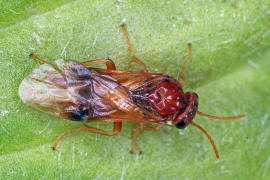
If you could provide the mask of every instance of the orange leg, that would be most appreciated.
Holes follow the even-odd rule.
[[[122,122],[114,122],[114,125],[113,132],[119,134],[121,132],[122,126]]]
[[[190,43],[188,43],[188,47],[189,51],[188,57],[186,58],[184,63],[181,68],[181,70],[179,76],[183,81],[184,82],[180,82],[181,87],[183,88],[187,83],[187,79],[184,74],[184,72],[185,68],[189,61],[191,57],[192,44]]]
[[[124,24],[121,25],[122,28],[127,41],[128,50],[130,54],[131,60],[136,63],[142,66],[143,67],[143,71],[146,72],[148,72],[146,65],[139,59],[138,58],[134,56],[133,51],[131,47],[131,44],[129,39],[128,34],[126,27],[126,25]]]
[[[114,63],[111,59],[107,58],[103,58],[99,59],[95,59],[83,62],[80,63],[84,66],[89,66],[93,64],[101,63],[105,63],[107,67],[108,70],[116,70],[115,64]]]
[[[142,151],[138,144],[137,145],[137,141],[136,143],[138,137],[142,134],[144,130],[151,131],[156,131],[160,130],[163,126],[163,124],[158,124],[158,126],[157,127],[153,127],[146,125],[145,125],[142,123],[140,123],[139,126],[133,126],[130,134],[132,139],[131,147],[130,149],[130,153],[134,153],[134,146],[141,155]],[[136,135],[133,133],[137,132],[137,134]]]
[[[131,133],[130,133],[132,140],[130,151],[130,153],[134,153],[134,148],[135,146],[140,155],[142,152],[142,151],[138,144],[136,142],[137,138],[143,133],[143,125],[141,122],[139,126],[133,126],[131,130]],[[135,137],[134,133],[137,131],[138,131],[137,135]]]
[[[61,135],[61,137],[60,135],[54,144],[53,143],[52,149],[55,150],[56,150],[57,145],[61,140],[63,137],[67,135],[81,130],[82,131],[90,132],[99,134],[109,136],[117,136],[121,130],[122,124],[116,123],[114,123],[114,127],[112,132],[105,131],[103,130],[88,126],[84,124],[83,123],[82,127],[74,129],[69,130]]]

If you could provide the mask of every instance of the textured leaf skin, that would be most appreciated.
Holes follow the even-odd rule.
[[[17,11],[15,7],[18,1],[8,1],[1,4],[0,8],[12,14],[0,19],[0,170],[0,178],[7,179],[120,179],[166,179],[270,179],[269,140],[270,125],[269,117],[270,57],[269,44],[270,40],[269,23],[269,13],[270,5],[268,0],[254,1],[181,1],[176,0],[168,1],[90,1],[80,0],[75,2],[66,1],[64,5],[52,8],[51,3],[44,4],[39,1],[25,1],[29,6],[22,5],[21,14],[26,14],[24,19],[19,18],[11,10]],[[24,105],[19,99],[18,90],[21,81],[40,64],[29,59],[28,55],[33,52],[47,60],[52,62],[56,59],[74,59],[81,61],[97,58],[109,57],[115,61],[118,69],[125,70],[140,70],[138,66],[130,62],[124,37],[119,26],[125,19],[136,56],[145,62],[152,72],[164,72],[176,77],[183,60],[187,54],[186,43],[191,41],[193,45],[192,59],[188,65],[185,73],[190,83],[185,90],[194,90],[200,97],[200,111],[218,115],[233,115],[248,112],[247,119],[232,121],[215,121],[197,116],[194,121],[204,127],[214,139],[220,153],[220,159],[216,160],[208,141],[197,129],[187,127],[183,132],[169,126],[157,133],[147,132],[140,139],[138,143],[144,147],[142,156],[129,154],[127,150],[130,145],[129,133],[132,124],[124,124],[123,131],[119,137],[112,138],[83,133],[77,133],[66,138],[59,145],[58,151],[52,152],[50,148],[55,139],[64,131],[81,126],[77,122],[65,121],[37,111]],[[111,124],[102,124],[99,128],[110,130]],[[11,26],[2,24],[2,22],[11,22],[11,19],[16,19]],[[28,14],[29,10],[37,15]]]

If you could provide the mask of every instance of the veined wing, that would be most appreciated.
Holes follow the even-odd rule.
[[[67,119],[76,120],[88,120],[99,117],[117,117],[121,118],[129,117],[143,119],[161,119],[160,115],[152,109],[144,95],[159,83],[163,77],[161,74],[140,74],[130,71],[120,71],[110,72],[110,71],[87,68],[75,61],[57,60],[56,63],[58,69],[57,69],[45,64],[36,69],[26,78],[22,82],[19,89],[19,94],[23,102],[39,110],[56,116],[60,116]]]
[[[136,107],[136,109],[130,110],[130,114],[139,114],[142,118],[146,118],[150,119],[159,120],[163,119],[163,117],[153,109],[148,100],[148,94],[154,89],[162,82],[165,81],[168,77],[168,75],[161,73],[148,73],[128,71],[107,70],[101,69],[94,69],[98,72],[102,72],[102,74],[110,75],[119,85],[128,91],[128,94],[122,93],[117,92],[123,95],[123,99],[129,100],[133,105],[131,106]]]
[[[56,63],[58,70],[46,64],[41,65],[40,67],[36,69],[27,77],[21,83],[19,90],[19,95],[23,102],[39,110],[56,116],[60,116],[67,119],[78,120],[86,120],[90,117],[101,116],[106,116],[117,111],[110,105],[110,101],[101,96],[104,91],[101,91],[95,95],[91,78],[91,71],[86,68],[79,63],[74,61],[58,60],[54,63]],[[113,88],[111,85],[107,88]]]

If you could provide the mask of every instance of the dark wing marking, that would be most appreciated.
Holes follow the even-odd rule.
[[[126,117],[142,119],[161,119],[160,115],[153,111],[144,99],[147,90],[149,90],[154,87],[163,78],[163,74],[157,73],[141,73],[129,71],[107,71],[103,69],[95,69],[87,68],[77,62],[73,61],[57,60],[56,64],[59,69],[57,70],[45,64],[34,70],[28,77],[24,79],[19,89],[19,95],[24,102],[37,109],[50,114],[68,119],[77,120],[87,120],[100,117],[113,117],[126,118]]]

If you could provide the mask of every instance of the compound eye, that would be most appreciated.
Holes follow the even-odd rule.
[[[189,124],[185,121],[181,121],[178,123],[174,125],[179,129],[183,129]]]
[[[196,93],[192,92],[186,92],[185,94],[185,98],[187,103],[185,109],[179,113],[175,119],[174,118],[174,123],[177,128],[182,129],[186,127],[194,118],[196,114],[198,107],[198,95]]]

